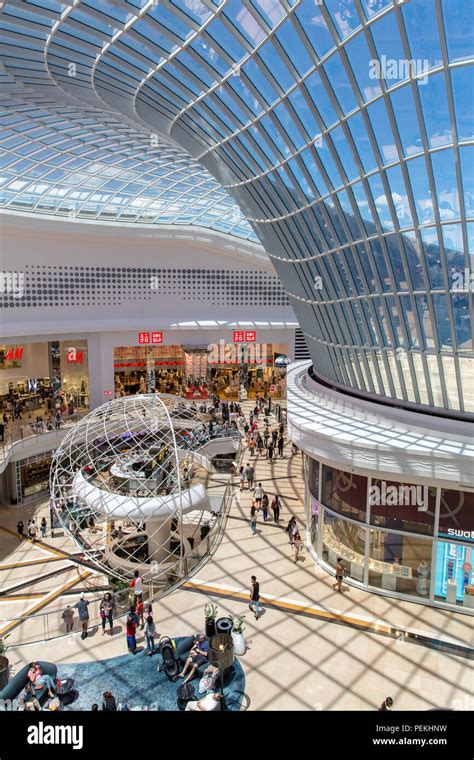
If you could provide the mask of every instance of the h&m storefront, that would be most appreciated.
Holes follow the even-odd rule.
[[[369,590],[440,606],[447,605],[474,615],[474,492],[373,478],[336,468],[305,455],[307,537],[310,550],[319,563],[327,569],[334,570],[338,558],[342,558],[346,574],[346,580]]]

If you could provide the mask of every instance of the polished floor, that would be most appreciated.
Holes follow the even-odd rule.
[[[238,481],[223,540],[213,558],[189,582],[153,606],[159,633],[178,636],[202,630],[205,602],[218,603],[220,614],[246,614],[247,653],[240,659],[246,675],[244,710],[375,710],[388,695],[394,699],[394,710],[426,710],[438,707],[474,710],[474,626],[472,617],[376,595],[346,586],[342,595],[332,589],[333,578],[315,564],[306,552],[296,565],[283,527],[293,513],[304,528],[302,455],[291,456],[291,446],[285,446],[285,457],[272,463],[256,458],[256,482],[260,481],[270,497],[279,492],[282,502],[281,525],[259,520],[257,535],[253,536],[249,524],[250,492],[240,492]],[[19,543],[14,531],[19,514],[24,521],[34,509],[3,507],[0,516],[0,633],[11,632],[9,656],[14,671],[26,662],[36,658],[68,663],[114,657],[127,651],[122,621],[117,619],[113,636],[102,636],[96,624],[85,641],[77,634],[53,638],[63,632],[60,614],[65,605],[76,602],[80,589],[90,589],[90,598],[98,596],[105,579],[77,560],[77,549],[62,534],[33,545],[28,542]],[[260,580],[264,611],[257,622],[248,609],[248,589],[252,573]],[[91,624],[98,621],[96,605],[91,605]],[[11,619],[33,613],[26,622]],[[40,515],[48,506],[43,503],[36,508]],[[250,460],[249,453],[244,451],[243,464]],[[29,642],[54,637],[42,644]]]

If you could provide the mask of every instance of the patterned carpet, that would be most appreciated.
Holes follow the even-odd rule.
[[[63,708],[67,710],[90,710],[93,703],[97,703],[100,710],[102,703],[102,694],[107,690],[113,694],[117,703],[126,703],[130,709],[170,711],[177,711],[177,688],[181,681],[172,684],[163,672],[157,672],[163,660],[158,652],[149,658],[144,650],[132,655],[128,654],[98,661],[58,665],[58,674],[60,678],[73,678],[79,695],[73,703]],[[235,658],[233,667],[227,676],[224,687],[227,709],[233,711],[240,711],[245,689],[245,678],[243,669],[239,661]],[[199,679],[195,678],[192,682],[198,699],[205,695],[198,693]],[[177,644],[182,639],[176,637]]]

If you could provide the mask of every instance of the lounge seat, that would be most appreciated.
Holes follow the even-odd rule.
[[[25,665],[8,683],[0,693],[0,705],[9,704],[4,700],[13,700],[19,697],[27,684],[28,678],[29,665]],[[57,665],[48,662],[37,661],[44,674],[48,675],[55,680],[57,676]],[[48,690],[45,686],[42,690],[35,691],[35,695],[39,703],[43,704],[46,700],[48,696]]]

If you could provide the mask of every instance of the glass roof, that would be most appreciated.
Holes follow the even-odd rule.
[[[473,14],[469,4],[451,0],[259,0],[214,2],[210,0],[68,0],[7,0],[0,16],[0,50],[6,62],[5,80],[9,83],[4,148],[19,164],[1,168],[11,176],[3,183],[6,205],[37,196],[31,186],[49,187],[47,194],[59,210],[66,199],[122,216],[121,203],[139,219],[154,202],[157,222],[173,188],[166,182],[188,183],[180,218],[194,215],[195,198],[215,204],[202,210],[202,217],[220,213],[220,225],[233,213],[235,234],[253,235],[225,193],[235,199],[274,262],[307,339],[316,371],[325,377],[369,393],[457,411],[474,411],[472,297],[471,271],[474,239],[473,125],[472,114]],[[149,129],[170,139],[174,145],[152,152]],[[178,163],[166,174],[170,154]],[[32,110],[26,117],[21,102]],[[8,125],[8,116],[21,121]],[[30,127],[21,125],[31,115]]]

